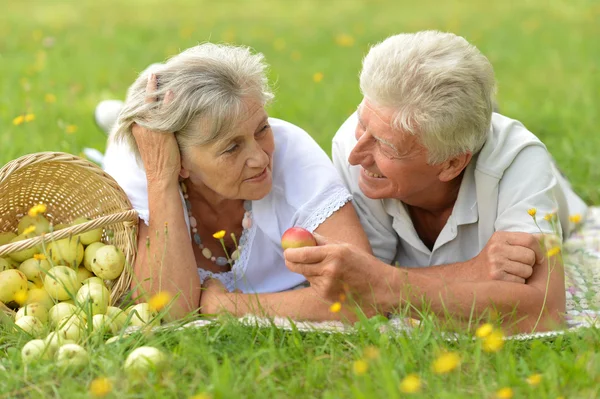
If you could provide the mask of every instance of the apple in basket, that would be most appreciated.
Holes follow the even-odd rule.
[[[11,269],[0,272],[0,302],[7,304],[14,301],[16,294],[20,292],[25,292],[27,289],[27,277],[20,271],[15,269]]]
[[[9,253],[9,257],[15,261],[21,263],[28,259],[33,258],[34,255],[41,252],[41,246],[34,246],[34,247],[16,252]],[[26,234],[22,234],[12,239],[9,243],[12,243],[36,237],[34,233],[28,233]]]
[[[97,250],[105,246],[105,244],[101,242],[94,242],[86,247],[84,254],[84,256],[83,263],[85,268],[91,272],[92,271],[92,265],[95,261],[95,258]]]
[[[103,228],[97,228],[97,229],[86,232],[78,235],[82,244],[86,246],[91,244],[95,242],[99,242],[102,237]],[[93,220],[85,217],[79,217],[72,222],[72,226],[88,222]]]
[[[61,301],[67,300],[75,296],[80,286],[77,277],[76,271],[66,266],[59,265],[50,269],[44,279],[44,287],[48,293],[53,299]]]
[[[305,229],[300,227],[293,227],[286,230],[282,236],[281,241],[281,245],[284,250],[290,248],[298,248],[308,246],[316,246],[317,243],[312,233]]]
[[[0,246],[5,245],[11,242],[11,240],[12,240],[18,236],[15,233],[11,232],[0,232]]]
[[[0,258],[0,272],[5,271],[3,270],[8,270],[13,268],[11,263],[5,259],[4,258]]]
[[[48,246],[47,251],[49,256],[54,264],[67,265],[65,266],[75,267],[80,265],[83,259],[84,253],[84,248],[77,236],[72,236],[67,238],[51,242]]]
[[[110,296],[110,292],[105,286],[98,284],[86,284],[81,287],[77,293],[76,298],[77,303],[87,314],[90,309],[92,315],[105,314],[109,304]]]
[[[46,274],[52,267],[50,263],[45,259],[30,258],[21,263],[18,269],[26,276],[29,281],[34,283],[38,287],[43,287],[43,280]]]
[[[105,245],[97,250],[95,256],[95,261],[92,262],[92,270],[96,276],[106,280],[113,280],[119,277],[123,271],[125,263],[125,256],[121,250],[113,245]]]
[[[38,214],[34,216],[26,215],[21,218],[18,224],[18,233],[21,234],[27,229],[31,226],[35,227],[34,231],[37,236],[43,233],[48,233],[50,230],[50,223],[42,214]]]

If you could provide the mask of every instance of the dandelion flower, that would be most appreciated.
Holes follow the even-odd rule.
[[[45,260],[47,259],[45,255],[40,253],[38,254],[34,254],[33,257],[35,260],[42,261],[40,260]]]
[[[483,347],[484,351],[489,352],[498,352],[503,347],[504,343],[504,334],[499,330],[493,330],[488,336],[484,338],[483,343]]]
[[[170,294],[171,293],[165,292],[167,291],[162,291],[156,294],[157,295],[152,296],[148,302],[150,308],[156,311],[159,311],[169,304],[172,298]]]
[[[51,104],[56,102],[56,96],[54,94],[48,93],[47,93],[44,98],[44,101],[47,103]]]
[[[15,126],[21,125],[24,121],[25,117],[22,115],[18,115],[20,116],[15,117],[12,122]]]
[[[570,216],[569,215],[569,219],[573,224],[577,224],[581,222],[582,218],[583,217],[579,214],[575,214]]]
[[[355,40],[351,35],[345,34],[341,34],[337,35],[335,40],[337,45],[341,47],[351,47],[355,44]]]
[[[363,352],[365,358],[372,360],[378,359],[380,355],[380,352],[378,348],[374,346],[366,346]]]
[[[553,247],[547,251],[547,255],[549,258],[555,256],[559,254],[561,250],[560,247]]]
[[[103,397],[109,394],[112,390],[112,384],[108,378],[104,377],[100,377],[95,379],[91,382],[89,390],[92,397]]]
[[[537,212],[536,208],[529,208],[531,209],[527,209],[529,210],[527,211],[530,216],[535,217]]]
[[[542,379],[542,375],[538,373],[537,374],[533,374],[526,379],[527,383],[532,386],[536,386],[539,385]]]
[[[486,323],[477,328],[476,332],[476,336],[479,338],[484,338],[488,336],[492,333],[493,329],[493,328],[492,324],[488,323]]]
[[[342,305],[340,302],[336,302],[332,304],[329,309],[331,313],[337,313],[341,311]]]
[[[508,387],[504,387],[506,388],[502,388],[496,392],[496,398],[501,399],[509,399],[513,398],[514,394],[512,389]]]
[[[402,380],[399,386],[400,391],[404,393],[415,393],[420,391],[421,387],[421,381],[418,375],[414,374],[409,374]]]
[[[24,229],[22,233],[23,235],[27,235],[36,231],[36,226],[34,225],[32,225]]]
[[[201,394],[197,394],[189,398],[190,399],[211,399],[212,397],[207,393],[199,393]]]
[[[42,214],[46,212],[47,208],[45,204],[41,203],[37,205],[36,205],[29,209],[28,214],[30,217],[34,217],[38,215],[38,214]]]
[[[324,77],[324,74],[321,72],[316,72],[313,76],[313,81],[316,83],[318,83],[322,81]]]
[[[26,303],[28,297],[28,293],[27,290],[20,290],[15,293],[14,300],[20,306]]]
[[[552,213],[548,213],[544,216],[544,220],[548,221],[550,222],[554,220],[556,215],[553,211]]]
[[[432,370],[437,374],[445,374],[454,370],[460,365],[461,361],[460,357],[457,353],[453,352],[448,352],[440,355],[432,364]]]
[[[224,229],[213,234],[213,237],[216,239],[223,239],[224,235],[225,237],[226,232]]]
[[[368,368],[368,364],[365,360],[359,359],[361,360],[356,360],[353,364],[353,370],[354,374],[359,376],[363,375],[367,372]]]
[[[74,125],[71,124],[66,126],[65,130],[67,134],[73,134],[78,131],[78,127],[75,125]]]
[[[31,113],[29,113],[24,116],[24,121],[26,122],[30,122],[34,120],[35,119],[35,115]]]

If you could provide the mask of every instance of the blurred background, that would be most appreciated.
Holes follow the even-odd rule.
[[[593,0],[462,1],[340,0],[167,0],[76,1],[58,0],[34,1],[0,0],[0,165],[24,154],[42,151],[64,151],[79,155],[85,146],[105,150],[105,136],[94,124],[93,112],[99,101],[112,98],[123,99],[127,88],[145,67],[203,41],[223,42],[247,45],[264,54],[271,67],[270,76],[276,95],[269,114],[297,124],[309,132],[329,154],[331,137],[361,100],[357,78],[363,57],[371,45],[392,34],[430,29],[449,31],[463,36],[481,50],[494,65],[498,83],[498,102],[501,113],[521,121],[544,141],[561,168],[588,202],[600,204],[600,134],[598,110],[600,95],[600,2]]]

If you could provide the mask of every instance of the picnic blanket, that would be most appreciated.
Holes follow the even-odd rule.
[[[566,283],[566,328],[562,330],[529,334],[517,334],[506,338],[516,340],[525,340],[555,336],[579,329],[600,326],[600,207],[590,207],[586,218],[564,243],[562,255],[565,269]],[[292,321],[284,318],[266,318],[253,315],[248,315],[239,319],[242,323],[267,327],[272,325],[289,330],[294,328],[303,331],[310,331],[352,333],[354,327],[337,321],[315,322]],[[418,326],[418,322],[413,319],[393,317],[385,327],[387,331],[409,331]],[[183,327],[201,327],[209,325],[214,322],[210,320],[196,320]],[[448,334],[449,339],[455,334]]]

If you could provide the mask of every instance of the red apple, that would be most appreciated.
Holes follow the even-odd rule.
[[[316,246],[317,243],[313,235],[307,230],[303,228],[299,227],[292,227],[285,231],[282,237],[281,241],[281,245],[284,250],[288,248],[298,248],[308,246]]]

